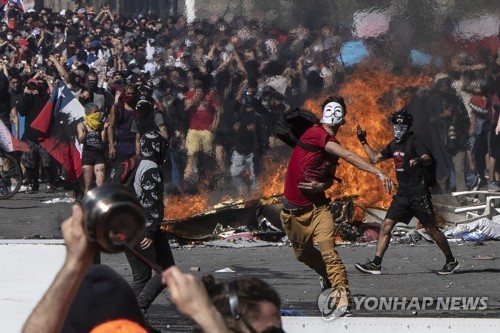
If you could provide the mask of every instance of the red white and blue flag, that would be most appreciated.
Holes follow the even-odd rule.
[[[44,149],[60,163],[68,173],[70,180],[75,180],[82,174],[81,161],[81,150],[77,144],[77,123],[83,120],[85,115],[83,107],[75,97],[71,91],[62,81],[58,81],[53,90],[49,100],[36,119],[32,122],[31,127],[41,132],[45,138],[40,143]]]
[[[2,11],[8,3],[12,3],[16,4],[19,10],[24,13],[25,9],[23,2],[23,0],[0,0],[0,7]]]
[[[29,151],[29,147],[26,143],[15,138],[4,123],[0,120],[0,146],[3,150],[7,152],[20,151]]]

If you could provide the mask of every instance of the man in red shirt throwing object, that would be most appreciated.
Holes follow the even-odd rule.
[[[376,175],[382,183],[386,191],[390,193],[394,187],[393,181],[381,171],[354,153],[341,146],[335,137],[339,129],[345,122],[346,106],[342,97],[332,96],[326,99],[322,105],[323,113],[320,125],[313,125],[301,136],[299,142],[293,151],[287,168],[284,192],[283,209],[280,215],[283,227],[292,245],[296,258],[317,272],[322,282],[323,290],[333,287],[336,299],[336,309],[340,309],[340,313],[347,314],[350,306],[350,294],[345,266],[337,252],[335,246],[333,217],[330,212],[329,200],[324,192],[333,185],[335,171],[339,157],[359,169]],[[319,246],[319,250],[313,245],[313,237]]]

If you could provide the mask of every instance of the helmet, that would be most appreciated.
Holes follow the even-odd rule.
[[[391,116],[391,122],[394,124],[401,124],[409,126],[411,126],[413,121],[413,116],[407,111],[408,110],[404,108],[399,111],[394,112]]]

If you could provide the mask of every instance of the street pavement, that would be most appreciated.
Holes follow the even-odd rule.
[[[420,241],[414,244],[392,244],[384,259],[382,276],[363,275],[354,268],[354,264],[372,258],[375,250],[374,244],[339,245],[339,252],[346,266],[352,295],[359,300],[363,297],[375,299],[394,297],[405,298],[407,303],[414,299],[432,298],[435,302],[438,297],[484,297],[488,307],[482,310],[460,309],[448,310],[438,309],[434,304],[424,309],[420,306],[402,307],[395,309],[371,309],[369,305],[353,310],[355,316],[370,317],[413,317],[500,318],[500,289],[498,285],[500,242],[490,241],[480,243],[452,242],[451,247],[462,268],[455,274],[448,276],[437,276],[436,272],[444,263],[444,258],[435,244]],[[296,260],[290,247],[273,245],[268,247],[250,248],[217,248],[200,245],[174,248],[173,253],[177,264],[184,272],[198,266],[201,271],[192,273],[196,275],[212,274],[219,280],[229,280],[239,276],[252,275],[263,279],[277,289],[283,301],[282,310],[295,310],[307,316],[320,316],[317,303],[320,290],[318,277],[307,267]],[[64,192],[48,193],[41,192],[33,195],[18,193],[11,199],[0,201],[1,239],[61,239],[60,224],[70,213],[69,195]],[[181,332],[190,330],[191,322],[179,314],[169,300],[165,291],[157,299],[149,311],[149,319],[153,326],[166,332]],[[130,281],[131,273],[123,253],[111,255],[103,254],[102,263],[110,266]],[[214,273],[229,267],[234,273]],[[25,260],[37,260],[31,256]]]

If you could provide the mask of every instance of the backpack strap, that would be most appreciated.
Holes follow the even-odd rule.
[[[128,176],[127,180],[125,181],[124,185],[129,188],[135,193],[134,185],[136,173],[138,168],[137,165],[139,162],[140,161],[136,161],[136,164],[132,171]]]
[[[298,146],[305,150],[309,152],[317,152],[323,150],[323,149],[317,146],[312,145],[308,144],[305,143],[300,140],[297,141],[297,146]],[[335,176],[333,176],[333,179],[339,183],[342,183],[342,179],[339,178]]]
[[[323,149],[317,146],[312,145],[308,144],[305,143],[300,140],[298,140],[297,143],[298,146],[305,150],[309,152],[317,152],[323,150]]]

